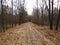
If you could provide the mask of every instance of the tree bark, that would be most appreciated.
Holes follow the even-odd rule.
[[[3,30],[1,31],[4,31],[4,20],[3,9],[3,3],[2,5],[3,0],[1,0],[1,26]]]
[[[13,0],[12,1],[12,28],[13,26]]]
[[[60,17],[60,10],[59,8],[59,12],[56,24],[56,30],[58,30],[58,26]]]
[[[49,16],[50,26],[50,30],[54,29],[53,28],[53,0],[52,1],[52,14],[50,14],[50,0],[49,1]]]

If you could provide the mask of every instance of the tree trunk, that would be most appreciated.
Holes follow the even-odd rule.
[[[1,31],[4,31],[4,20],[3,9],[3,3],[2,5],[3,0],[1,0],[1,26],[3,30]]]
[[[53,0],[52,1],[52,14],[50,14],[50,0],[49,1],[49,15],[50,27],[51,31],[53,28]]]
[[[59,12],[56,24],[56,30],[58,30],[58,26],[60,17],[60,14]],[[60,12],[60,8],[59,11]]]
[[[12,28],[13,26],[13,0],[12,1]]]
[[[51,19],[50,24],[50,28],[52,31],[53,27],[53,0],[52,1],[52,14],[50,18]]]
[[[42,19],[41,24],[43,27],[44,23],[43,14],[43,7],[42,10]]]

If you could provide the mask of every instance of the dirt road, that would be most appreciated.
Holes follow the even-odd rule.
[[[42,31],[40,31],[40,32],[33,27],[33,24],[29,23],[27,23],[22,25],[18,28],[12,29],[6,31],[5,33],[1,33],[0,36],[0,45],[55,45],[55,43],[49,39],[45,37]]]

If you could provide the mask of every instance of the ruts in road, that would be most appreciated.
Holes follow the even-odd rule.
[[[18,26],[19,28],[16,27],[14,30],[14,28],[6,31],[7,32],[1,33],[0,34],[0,45],[55,45],[54,42],[47,38],[46,38],[42,32],[42,31],[39,32],[34,26],[33,28],[33,24],[29,23],[24,23],[26,24],[21,24],[23,25]]]

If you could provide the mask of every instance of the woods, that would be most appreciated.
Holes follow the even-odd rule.
[[[33,8],[32,14],[31,14],[32,16],[29,16],[28,12],[27,11],[25,6],[28,5],[26,4],[26,0],[21,0],[19,1],[19,0],[16,0],[16,2],[15,2],[16,4],[15,5],[16,5],[16,7],[15,6],[16,10],[14,9],[14,3],[13,2],[14,2],[14,0],[11,0],[11,7],[9,7],[9,5],[6,5],[4,4],[5,2],[4,0],[0,0],[0,28],[1,28],[1,31],[5,31],[6,29],[16,26],[18,23],[19,25],[23,23],[28,22],[30,21],[37,24],[37,25],[41,25],[41,26],[49,26],[51,30],[53,30],[53,26],[56,30],[58,30],[58,28],[60,26],[60,7],[59,7],[60,4],[59,5],[60,1],[58,0],[58,2],[55,3],[54,0],[43,0],[41,1],[42,3],[40,3],[40,0],[36,0],[36,7]],[[55,4],[57,3],[57,7],[54,7]],[[58,7],[58,8],[57,8]],[[58,11],[58,12],[57,11]],[[57,12],[57,13],[56,13]]]
[[[0,0],[0,45],[60,45],[60,0]]]

